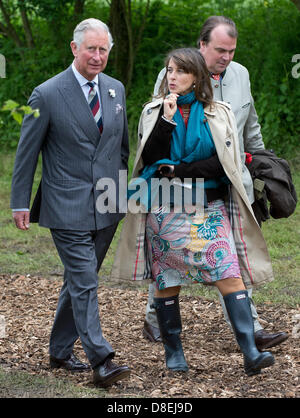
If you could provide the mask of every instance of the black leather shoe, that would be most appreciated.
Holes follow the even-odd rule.
[[[72,353],[68,358],[64,359],[59,359],[52,356],[50,356],[50,367],[53,368],[63,368],[70,371],[75,372],[81,372],[83,371],[90,370],[90,366],[87,364],[83,363]]]
[[[159,328],[153,326],[145,320],[144,325],[143,332],[143,336],[151,342],[161,342],[162,340]]]
[[[285,332],[281,332],[270,334],[269,334],[263,329],[262,329],[254,333],[255,341],[255,343],[259,351],[273,347],[280,344],[286,340],[288,339],[289,335]]]
[[[94,384],[100,387],[105,388],[120,380],[124,379],[130,375],[130,368],[127,366],[119,366],[112,362],[112,361],[109,357],[105,362],[94,369],[93,380]]]

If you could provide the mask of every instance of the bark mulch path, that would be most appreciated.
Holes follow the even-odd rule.
[[[132,370],[130,378],[115,384],[105,391],[104,396],[115,398],[130,397],[157,398],[298,398],[300,394],[300,352],[299,348],[300,330],[300,310],[267,304],[257,307],[261,321],[267,330],[286,330],[290,336],[286,342],[272,349],[276,361],[273,367],[263,370],[261,374],[248,378],[243,371],[243,360],[231,332],[225,322],[219,303],[194,296],[180,296],[180,302],[183,326],[182,340],[190,371],[184,374],[168,372],[165,368],[163,344],[154,344],[146,341],[142,336],[142,330],[147,297],[147,293],[135,288],[119,288],[100,285],[99,289],[100,313],[104,335],[116,351],[116,363],[129,365]],[[0,319],[2,319],[2,336],[0,322],[0,365],[7,370],[21,371],[40,376],[54,376],[82,387],[93,387],[91,380],[92,373],[70,374],[63,370],[50,370],[48,363],[48,342],[62,280],[18,275],[0,275]],[[80,344],[76,344],[76,354],[85,362],[86,358]]]

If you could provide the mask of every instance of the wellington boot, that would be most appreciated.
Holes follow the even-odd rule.
[[[156,309],[158,322],[165,350],[166,365],[170,370],[177,371],[188,371],[188,366],[185,359],[180,336],[182,329],[178,296],[163,298],[154,298],[154,308]]]
[[[255,344],[253,320],[247,291],[238,291],[224,296],[224,300],[231,323],[235,333],[236,339],[244,356],[244,366],[246,374],[250,376],[260,373],[261,369],[268,367],[274,364],[274,358],[271,352],[259,352]]]

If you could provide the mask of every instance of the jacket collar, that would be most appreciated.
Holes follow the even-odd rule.
[[[151,109],[158,107],[160,107],[162,104],[164,100],[164,98],[162,97],[158,98],[153,100],[154,101],[144,103],[143,106],[143,108],[153,108]]]
[[[211,106],[207,105],[204,107],[204,111],[205,115],[211,116],[215,116],[216,114],[216,108],[215,106]]]

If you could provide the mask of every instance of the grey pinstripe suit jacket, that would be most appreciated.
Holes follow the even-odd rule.
[[[22,126],[20,139],[17,151],[12,181],[11,208],[15,209],[29,207],[31,197],[33,180],[40,151],[42,152],[42,160],[43,166],[40,192],[31,217],[38,219],[40,225],[49,228],[75,230],[95,230],[104,228],[120,220],[125,215],[119,212],[117,207],[116,213],[101,214],[96,209],[96,200],[103,191],[95,189],[97,181],[103,177],[112,179],[116,185],[116,194],[118,195],[119,170],[127,170],[127,165],[129,150],[124,86],[118,81],[102,73],[99,74],[99,85],[101,98],[103,129],[101,137],[94,119],[80,86],[71,67],[35,88],[28,102],[31,107],[40,109],[40,117],[36,118],[30,115],[25,117]],[[108,93],[114,89],[115,95]]]

